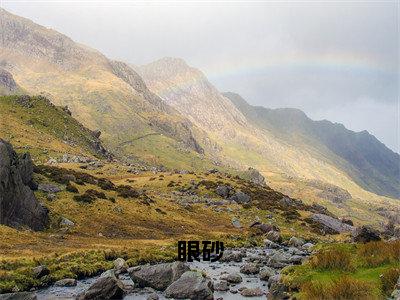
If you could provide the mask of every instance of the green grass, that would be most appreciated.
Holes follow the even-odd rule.
[[[390,289],[389,285],[393,282],[393,271],[387,274],[388,281],[383,282],[381,275],[390,270],[400,268],[400,242],[375,242],[366,244],[332,244],[320,245],[318,252],[311,257],[304,265],[288,267],[284,270],[283,280],[294,290],[300,291],[297,296],[301,299],[307,299],[311,298],[320,299],[330,299],[334,298],[349,299],[350,295],[355,299],[383,299]],[[377,260],[370,260],[374,257],[381,257]],[[318,294],[322,289],[324,293]]]

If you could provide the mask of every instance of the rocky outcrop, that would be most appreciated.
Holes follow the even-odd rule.
[[[33,181],[32,177],[33,173],[33,164],[29,154],[18,156],[13,149],[11,144],[0,139],[0,223],[10,226],[15,227],[27,226],[34,230],[41,230],[45,229],[48,223],[48,210],[38,202],[32,190],[36,186]]]
[[[0,68],[0,94],[4,93],[5,94],[9,94],[18,90],[18,87],[12,75],[12,74],[5,70]]]
[[[83,300],[90,300],[111,299],[122,299],[124,292],[123,287],[123,283],[117,278],[112,270],[104,272],[87,290],[76,299]]]
[[[249,178],[251,182],[257,185],[263,186],[267,186],[266,185],[265,179],[258,170],[250,167],[246,172],[246,174]]]
[[[379,232],[372,228],[368,226],[361,226],[354,231],[353,236],[353,240],[354,242],[365,243],[372,241],[377,241],[381,240],[381,238]]]

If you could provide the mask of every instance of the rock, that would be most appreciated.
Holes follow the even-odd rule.
[[[227,282],[235,284],[241,283],[243,279],[242,278],[240,274],[238,273],[230,273],[232,274],[228,274],[225,278]]]
[[[53,201],[58,197],[54,194],[52,193],[48,193],[50,194],[47,194],[46,198],[48,199],[46,200]]]
[[[269,240],[273,242],[281,242],[282,239],[280,233],[277,231],[273,230],[268,232],[267,231],[266,238]]]
[[[209,299],[213,299],[213,285],[212,281],[201,273],[196,271],[186,271],[180,278],[174,282],[166,289],[165,294],[166,298],[183,299],[191,299],[196,300]]]
[[[157,290],[164,290],[173,282],[180,278],[182,274],[189,270],[188,266],[182,262],[175,262],[173,263],[167,263],[159,264],[148,266],[142,266],[139,270],[135,271],[131,271],[129,274],[133,282],[137,283],[138,287],[151,287]]]
[[[215,193],[221,197],[226,198],[228,198],[230,196],[232,189],[230,186],[224,185],[220,185],[216,187]]]
[[[278,249],[283,247],[281,245],[271,241],[268,239],[264,239],[264,243],[267,248],[272,249]]]
[[[346,232],[352,232],[356,229],[354,227],[347,224],[343,223],[339,220],[330,216],[323,214],[314,214],[311,216],[311,220],[316,223],[320,225],[325,232],[331,234],[336,234]]]
[[[259,232],[257,233],[263,234],[267,233],[271,231],[279,231],[279,229],[277,226],[269,224],[266,224],[258,222],[253,222],[250,226],[250,228],[257,229],[255,230]]]
[[[124,289],[123,291],[124,286],[122,282],[116,277],[113,270],[110,270],[103,273],[85,292],[78,297],[79,300],[99,299],[123,299]]]
[[[240,272],[244,274],[258,274],[260,270],[260,269],[256,264],[250,263],[246,263],[240,267]]]
[[[124,259],[122,258],[118,258],[116,259],[115,259],[113,263],[114,263],[114,267],[116,275],[117,274],[119,274],[127,272],[128,266],[128,265]]]
[[[381,238],[379,232],[368,226],[361,226],[354,231],[353,236],[353,240],[354,242],[365,243],[372,241],[377,241],[381,240]]]
[[[39,184],[37,189],[47,193],[51,193],[53,194],[61,192],[63,189],[59,186],[54,184],[47,183],[43,184]]]
[[[280,281],[281,277],[281,275],[279,274],[272,276],[269,278],[267,286],[270,287],[271,287],[271,285]]]
[[[305,243],[305,241],[303,239],[295,237],[291,237],[288,243],[291,246],[298,247],[302,247]]]
[[[312,243],[308,242],[309,243],[305,243],[304,246],[303,244],[301,248],[306,251],[311,251],[312,247],[316,246]]]
[[[159,298],[159,296],[155,293],[151,293],[153,294],[148,295],[146,299],[149,300],[158,300]]]
[[[37,297],[35,293],[29,292],[15,292],[17,293],[12,293],[0,294],[0,300],[37,300]]]
[[[342,218],[340,219],[342,223],[347,224],[351,226],[354,226],[354,224],[352,220],[350,219],[344,218]]]
[[[75,223],[64,217],[62,217],[60,222],[60,226],[63,227],[71,227],[75,226]]]
[[[55,282],[54,285],[64,287],[69,287],[76,286],[77,284],[77,280],[72,278],[65,278],[67,279],[62,279]]]
[[[264,292],[258,287],[256,288],[245,288],[240,291],[240,294],[245,297],[252,297],[263,296],[264,294]]]
[[[33,273],[35,278],[40,278],[49,274],[50,274],[50,272],[48,268],[46,266],[42,265],[40,266],[38,266],[32,269]]]
[[[275,300],[288,299],[290,298],[290,294],[288,292],[288,287],[282,283],[280,282],[275,282],[271,284],[271,285],[268,292],[267,297],[268,300]]]
[[[27,226],[34,230],[42,230],[46,228],[48,223],[48,210],[38,202],[33,192],[30,187],[33,185],[33,164],[29,154],[25,154],[19,157],[10,144],[0,139],[0,224],[2,224],[14,227]]]
[[[227,291],[229,290],[228,283],[226,280],[221,280],[221,281],[214,285],[214,290],[219,291]]]
[[[0,71],[0,86],[2,89],[2,93],[4,88],[5,90],[6,88],[7,92],[6,94],[9,94],[17,90],[18,88],[18,87],[11,73],[1,68]],[[20,99],[22,97],[21,95]]]
[[[234,195],[229,198],[229,200],[234,201],[240,204],[250,203],[249,202],[251,201],[251,197],[245,193],[241,191],[236,191]]]
[[[241,224],[239,220],[240,219],[234,218],[232,220],[232,225],[236,228],[242,228]]]
[[[267,281],[268,281],[270,277],[275,276],[277,273],[277,271],[272,268],[268,267],[263,267],[260,271],[259,275],[260,279],[260,280]]]
[[[254,183],[254,184],[262,186],[266,186],[265,178],[263,177],[259,171],[255,169],[250,167],[247,171],[246,174],[250,179],[250,182]]]

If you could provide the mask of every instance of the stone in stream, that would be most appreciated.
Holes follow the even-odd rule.
[[[277,271],[272,268],[268,267],[263,267],[260,271],[259,275],[260,279],[260,280],[267,281],[269,280],[269,278],[275,275],[277,275]]]
[[[220,279],[225,279],[227,282],[235,284],[241,283],[243,279],[242,278],[240,274],[238,273],[232,273]]]
[[[37,300],[37,296],[33,293],[31,292],[15,292],[17,293],[12,293],[0,294],[0,300]]]
[[[279,244],[269,240],[270,239],[266,239],[265,238],[264,243],[267,248],[274,249],[278,249],[282,248],[282,245]]]
[[[290,298],[290,294],[288,292],[288,287],[284,284],[278,281],[273,283],[272,283],[270,287],[267,295],[267,299],[270,300],[275,300],[288,299]]]
[[[226,280],[221,280],[221,281],[215,284],[214,285],[214,290],[219,291],[225,291],[229,290],[228,283]]]
[[[240,291],[240,294],[245,297],[252,297],[263,296],[264,294],[264,292],[258,287],[256,288],[245,288]]]
[[[220,260],[220,262],[242,262],[243,258],[246,257],[246,253],[238,252],[240,251],[236,251],[226,250]]]
[[[59,280],[54,283],[55,286],[65,287],[69,287],[76,286],[77,284],[77,280],[72,278],[67,278]]]
[[[309,242],[307,243],[304,244],[304,246],[303,244],[301,248],[304,250],[309,252],[315,245],[313,243]]]
[[[113,261],[115,272],[117,274],[119,274],[127,272],[128,266],[126,262],[123,258],[118,258]]]
[[[115,272],[112,270],[108,270],[101,275],[86,291],[77,297],[77,300],[86,300],[117,299],[122,299],[124,294],[124,286],[122,282],[115,276]]]
[[[240,272],[244,274],[258,274],[260,270],[260,269],[256,264],[250,263],[246,263],[240,267]]]
[[[175,262],[173,263],[165,263],[153,265],[145,266],[141,266],[140,270],[132,270],[131,268],[129,274],[133,282],[134,282],[140,287],[151,287],[157,290],[163,291],[172,283],[181,277],[182,274],[189,270],[188,266],[182,262]]]
[[[204,300],[213,299],[213,285],[212,281],[201,273],[196,271],[187,271],[177,280],[172,283],[165,291],[165,296],[168,298],[183,299],[200,300]]]
[[[268,282],[267,286],[270,287],[272,286],[272,284],[279,282],[281,278],[281,275],[279,274],[275,274],[277,275],[271,276],[268,280]]]
[[[159,296],[155,293],[151,293],[153,294],[148,295],[146,299],[147,300],[158,300],[159,298]]]

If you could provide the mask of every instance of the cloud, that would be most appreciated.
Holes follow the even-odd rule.
[[[268,107],[296,107],[302,109],[311,117],[343,122],[348,128],[355,130],[367,129],[393,149],[400,151],[395,137],[399,135],[398,123],[398,110],[394,109],[399,101],[399,29],[398,2],[268,2],[238,3],[216,2],[162,2],[156,3],[116,1],[88,2],[28,2],[2,1],[2,7],[64,33],[77,41],[98,49],[110,57],[137,64],[144,64],[165,56],[180,57],[204,72],[220,90],[238,92],[251,103]],[[373,110],[381,112],[370,122]],[[352,111],[351,118],[347,116],[344,106]]]

